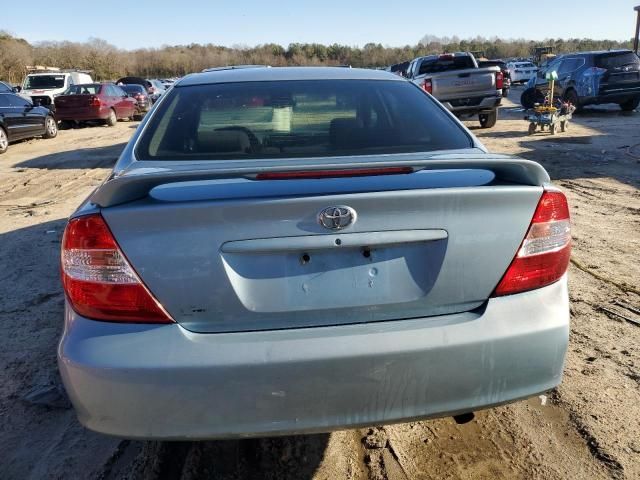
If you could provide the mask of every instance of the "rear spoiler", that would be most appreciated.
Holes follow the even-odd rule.
[[[257,174],[271,172],[304,171],[335,169],[379,168],[403,166],[421,170],[488,170],[494,173],[496,182],[535,186],[542,186],[550,182],[550,178],[542,166],[535,162],[504,155],[496,155],[483,153],[435,155],[431,157],[418,159],[414,156],[397,155],[380,158],[346,162],[343,157],[341,162],[336,162],[337,158],[305,159],[295,163],[281,160],[275,166],[269,160],[253,161],[211,161],[198,163],[172,162],[134,162],[131,167],[118,174],[113,174],[97,189],[91,194],[88,200],[92,204],[105,208],[145,198],[154,187],[174,183],[236,178],[254,179]],[[392,157],[393,161],[386,159]]]

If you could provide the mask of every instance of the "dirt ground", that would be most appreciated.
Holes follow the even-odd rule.
[[[63,295],[59,281],[58,254],[65,218],[104,178],[137,124],[124,122],[113,128],[97,127],[63,131],[53,140],[33,140],[12,145],[0,162],[0,479],[203,479],[433,479],[557,479],[640,478],[640,325],[624,319],[639,320],[640,300],[640,113],[624,114],[615,107],[590,109],[575,118],[568,133],[527,135],[521,110],[507,99],[496,128],[474,131],[491,151],[520,155],[542,163],[570,199],[574,241],[570,280],[572,326],[563,385],[546,395],[476,414],[475,421],[459,426],[451,418],[319,435],[252,440],[179,443],[124,441],[88,432],[79,425],[60,384],[55,358],[56,346],[62,327]],[[510,97],[516,99],[521,92],[515,88]]]

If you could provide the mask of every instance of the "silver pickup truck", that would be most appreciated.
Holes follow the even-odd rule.
[[[457,116],[462,117],[478,115],[481,127],[486,128],[493,127],[497,120],[497,108],[500,104],[502,96],[501,92],[504,79],[499,67],[491,67],[479,68],[474,56],[469,53],[461,52],[447,54],[426,56],[417,58],[412,61],[408,69],[408,78],[414,83],[432,95]]]

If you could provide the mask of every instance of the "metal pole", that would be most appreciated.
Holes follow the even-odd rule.
[[[637,18],[635,34],[634,41],[634,51],[637,55],[638,53],[639,46],[640,28],[640,4],[633,9],[637,12]]]

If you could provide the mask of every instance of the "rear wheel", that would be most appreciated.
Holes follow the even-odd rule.
[[[636,109],[640,104],[640,97],[632,99],[620,104],[621,109],[624,111],[632,111]]]
[[[106,121],[106,124],[111,127],[116,125],[117,121],[117,117],[115,112],[112,108]]]
[[[521,105],[527,109],[531,109],[535,107],[535,103],[540,103],[544,102],[544,95],[536,89],[532,87],[525,90],[522,94],[520,100]]]
[[[49,116],[48,116],[45,121],[45,131],[43,135],[43,138],[48,139],[56,137],[58,132],[57,123],[53,117]]]
[[[495,110],[490,113],[486,114],[479,114],[479,121],[482,128],[489,128],[494,127],[497,121],[497,110]]]
[[[8,148],[8,139],[7,135],[5,131],[1,126],[0,129],[0,154],[2,154],[6,152]]]

